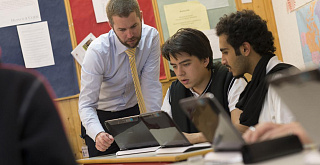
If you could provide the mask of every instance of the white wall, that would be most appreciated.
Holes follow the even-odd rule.
[[[303,58],[300,41],[300,37],[299,33],[298,28],[295,11],[294,11],[290,13],[287,12],[286,1],[288,0],[272,0],[272,1],[275,17],[278,33],[281,50],[283,61],[287,63],[292,64],[296,66],[301,69],[305,69],[305,65],[303,59]]]

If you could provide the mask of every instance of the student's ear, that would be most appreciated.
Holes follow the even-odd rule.
[[[209,63],[209,57],[205,58],[203,61],[206,68]]]
[[[248,56],[249,55],[251,51],[251,47],[250,43],[246,42],[244,42],[240,47],[241,54],[245,56]]]

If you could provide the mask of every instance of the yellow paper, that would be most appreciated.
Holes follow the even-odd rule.
[[[200,30],[209,30],[210,28],[206,7],[200,3],[196,1],[192,1],[190,2],[186,2],[173,4],[169,5],[165,5],[164,8],[166,18],[169,34],[171,36],[176,33],[178,29],[183,28],[192,28]]]

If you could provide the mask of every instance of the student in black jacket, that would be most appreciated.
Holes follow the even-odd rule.
[[[164,43],[162,47],[162,55],[169,61],[172,66],[178,80],[174,81],[168,90],[161,109],[171,115],[174,120],[183,132],[188,133],[197,133],[195,134],[186,134],[188,139],[193,143],[201,142],[205,140],[192,123],[184,113],[179,105],[179,100],[193,96],[198,97],[208,92],[213,93],[226,110],[228,114],[231,114],[231,118],[239,119],[239,114],[234,114],[233,112],[239,96],[247,84],[245,78],[234,78],[231,73],[229,73],[228,69],[219,62],[213,63],[213,53],[208,38],[199,30],[188,28],[181,29]]]
[[[0,164],[3,165],[39,165],[76,165],[75,161],[61,122],[57,109],[47,88],[44,82],[44,79],[22,68],[4,66],[4,64],[0,64],[0,128],[1,132],[0,149]]]

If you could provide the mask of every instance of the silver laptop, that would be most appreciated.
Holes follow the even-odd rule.
[[[210,93],[208,93],[203,96],[198,98],[192,97],[183,99],[180,101],[180,105],[190,119],[194,124],[198,130],[202,132],[208,141],[211,142],[213,147],[215,151],[239,151],[245,143],[244,139],[242,138],[241,134],[233,125],[231,121],[230,117],[225,111],[225,110],[216,98]]]
[[[186,148],[184,152],[211,147],[207,145],[199,146],[193,146],[179,129],[174,122],[166,112],[162,111],[156,111],[154,112],[146,113],[138,115],[121,118],[110,120],[106,120],[105,124],[110,133],[114,136],[115,141],[121,150],[117,152],[117,155],[123,155],[137,153],[157,151],[160,148],[185,147],[190,146],[189,148]]]
[[[190,146],[192,145],[176,125],[169,115],[166,112],[162,111],[156,111],[154,112],[141,114],[140,116],[142,120],[145,124],[151,133],[161,146],[162,148],[167,147],[177,147]]]
[[[316,68],[318,69],[313,69],[301,72],[292,73],[284,77],[273,80],[269,80],[270,86],[273,87],[282,100],[288,107],[292,112],[296,119],[306,130],[311,139],[317,144],[320,145],[320,131],[319,127],[320,119],[320,68]]]
[[[106,120],[105,123],[106,126],[109,131],[114,138],[121,151],[128,150],[143,148],[148,147],[152,147],[159,146],[159,144],[152,134],[150,132],[148,128],[138,115],[134,115],[136,116],[132,116],[121,118],[110,120]]]

